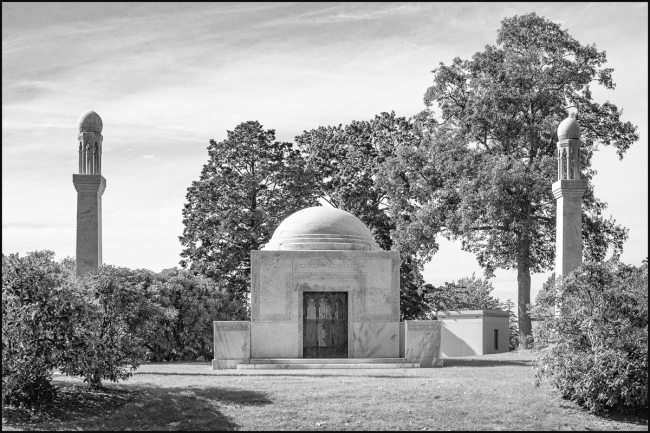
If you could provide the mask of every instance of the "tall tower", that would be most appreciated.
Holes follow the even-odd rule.
[[[556,244],[556,260],[555,271],[556,277],[563,276],[580,266],[582,262],[582,219],[581,200],[586,188],[586,181],[581,179],[580,172],[580,129],[577,121],[572,115],[561,122],[557,130],[558,140],[557,147],[558,179],[552,186],[552,190],[557,203]]]
[[[90,109],[79,118],[78,146],[79,152],[79,174],[73,174],[73,183],[78,194],[77,199],[77,227],[76,250],[76,273],[78,277],[88,271],[98,268],[102,263],[102,208],[101,199],[106,186],[106,180],[101,174],[102,133],[103,124],[99,115]]]

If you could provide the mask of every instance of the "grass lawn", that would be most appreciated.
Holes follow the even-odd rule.
[[[533,387],[532,354],[511,352],[507,354],[447,359],[443,368],[431,369],[359,370],[236,370],[212,371],[209,363],[160,363],[143,365],[130,380],[117,384],[108,384],[104,392],[87,392],[80,380],[58,375],[54,381],[62,390],[54,404],[42,410],[34,412],[3,407],[2,430],[375,430],[514,430],[648,430],[647,415],[626,415],[596,416],[563,399],[545,383],[539,388]]]

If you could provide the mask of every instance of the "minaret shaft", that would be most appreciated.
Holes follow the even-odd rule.
[[[84,273],[98,268],[102,263],[102,197],[106,184],[105,178],[101,175],[85,175],[75,174],[72,179],[78,194],[77,203],[77,227],[76,250],[76,272],[78,276]]]
[[[556,238],[556,263],[555,270],[556,276],[564,276],[581,265],[582,261],[582,217],[581,204],[582,196],[586,188],[586,180],[560,180],[552,184],[553,193],[557,201]]]

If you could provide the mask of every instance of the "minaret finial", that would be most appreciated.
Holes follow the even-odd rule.
[[[78,138],[81,149],[79,156],[80,160],[79,163],[80,169],[79,174],[101,174],[101,158],[103,137],[101,133],[103,128],[103,123],[101,118],[97,113],[92,110],[87,110],[79,119],[78,125],[79,129]]]

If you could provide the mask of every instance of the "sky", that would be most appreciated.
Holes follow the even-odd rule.
[[[607,67],[614,68],[615,91],[592,86],[594,101],[602,103],[608,100],[625,110],[621,119],[637,125],[640,138],[619,161],[614,149],[602,146],[593,158],[595,195],[610,205],[606,211],[630,231],[621,261],[639,266],[648,253],[648,3],[627,3],[330,4],[20,3],[2,3],[2,250],[4,254],[50,249],[58,259],[75,255],[76,195],[71,176],[78,171],[77,124],[80,115],[91,108],[103,119],[102,174],[108,182],[103,197],[103,263],[155,271],[178,266],[185,192],[206,162],[209,139],[220,141],[242,121],[257,120],[267,129],[275,129],[277,140],[293,142],[296,135],[319,126],[346,124],[391,111],[408,118],[424,109],[423,96],[433,77],[431,71],[441,62],[448,64],[456,57],[469,58],[495,40],[502,19],[533,12],[561,25],[582,44],[593,44],[607,53]],[[436,285],[482,272],[473,254],[461,251],[460,243],[441,239],[439,251],[424,269],[425,280]],[[498,270],[492,281],[499,299],[517,298],[517,270]],[[532,300],[551,272],[532,275]]]

